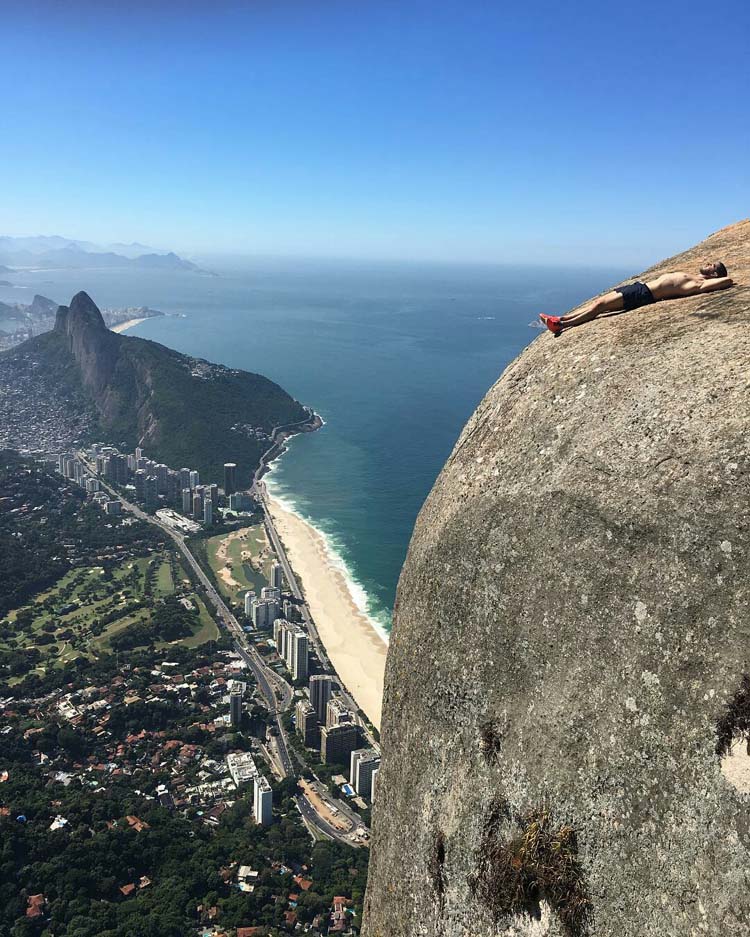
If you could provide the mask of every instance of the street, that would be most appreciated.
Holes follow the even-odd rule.
[[[277,731],[275,739],[278,756],[284,776],[291,777],[297,776],[289,750],[289,746],[281,715],[292,705],[294,692],[289,683],[265,664],[255,648],[250,645],[244,631],[186,544],[184,536],[126,499],[98,476],[83,452],[78,452],[78,457],[93,477],[98,478],[101,486],[122,503],[123,509],[144,521],[157,526],[172,539],[204,588],[207,597],[214,608],[217,620],[227,629],[235,642],[235,648],[256,679],[258,688],[265,699]],[[332,827],[314,808],[301,793],[296,798],[302,816],[324,835],[349,845],[355,845],[351,838]],[[277,549],[277,555],[295,597],[302,597],[283,550]],[[274,532],[272,542],[275,548],[281,546],[272,524],[267,523],[267,529]],[[279,692],[281,700],[277,699],[275,690]]]

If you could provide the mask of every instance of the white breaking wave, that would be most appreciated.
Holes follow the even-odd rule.
[[[314,530],[323,541],[328,565],[340,572],[344,579],[348,591],[355,605],[381,637],[388,643],[389,633],[386,623],[390,620],[386,612],[374,614],[371,609],[371,600],[364,586],[356,579],[341,553],[341,548],[334,537],[319,527],[308,517],[301,512],[297,504],[293,501],[291,493],[283,489],[271,479],[275,466],[273,462],[263,480],[269,492],[282,509],[294,515]]]

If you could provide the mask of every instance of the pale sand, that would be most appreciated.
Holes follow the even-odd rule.
[[[238,589],[242,588],[242,584],[233,577],[231,567],[228,561],[228,550],[230,542],[236,539],[246,539],[247,533],[250,528],[242,528],[234,531],[221,541],[216,553],[217,559],[223,560],[225,564],[218,572],[219,576],[225,584],[231,588]],[[244,558],[246,553],[250,555],[247,551],[241,551],[241,557]]]
[[[386,641],[355,603],[342,571],[336,567],[323,538],[313,527],[296,515],[282,508],[276,499],[268,497],[269,509],[292,566],[300,581],[313,619],[332,664],[345,687],[376,728],[380,728],[385,663],[387,648]]]
[[[748,743],[744,737],[733,741],[729,752],[722,757],[720,765],[722,773],[727,781],[733,785],[737,790],[745,794],[750,793],[750,755],[748,751]]]
[[[119,333],[123,332],[147,320],[144,318],[134,318],[120,323],[110,327],[111,331]]]

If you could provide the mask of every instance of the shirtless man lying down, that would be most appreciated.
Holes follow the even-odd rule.
[[[608,312],[627,311],[665,299],[675,299],[732,287],[733,281],[727,274],[727,269],[722,262],[712,262],[701,268],[697,275],[678,271],[667,273],[645,283],[639,281],[613,290],[592,302],[579,313],[560,316],[540,314],[540,319],[553,334],[559,334],[565,328],[580,325]]]

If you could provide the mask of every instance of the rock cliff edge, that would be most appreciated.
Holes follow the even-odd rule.
[[[750,934],[750,786],[744,773],[750,763],[743,734],[750,723],[750,693],[742,681],[750,666],[750,221],[720,230],[701,244],[639,275],[642,280],[670,269],[696,269],[703,258],[723,260],[736,284],[732,290],[661,303],[571,329],[558,339],[543,333],[508,367],[469,421],[418,518],[400,583],[386,674],[382,737],[384,760],[378,779],[364,933],[369,937],[534,934],[622,937]]]

